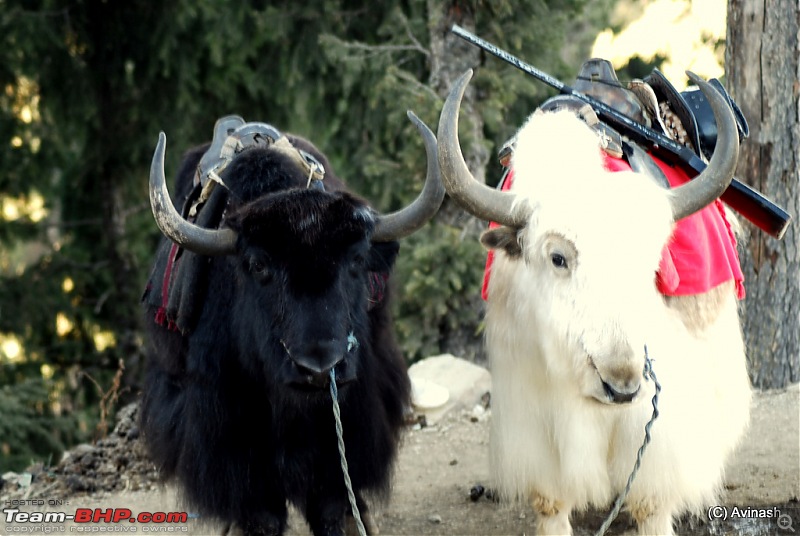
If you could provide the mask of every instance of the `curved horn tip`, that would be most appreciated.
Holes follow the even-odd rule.
[[[427,128],[427,125],[411,110],[407,110],[406,114],[408,118],[414,125],[418,127],[418,128],[423,127]]]
[[[432,141],[436,141],[435,136],[432,131],[425,122],[420,119],[413,111],[407,109],[407,116],[417,129],[424,137],[427,136],[433,137]]]
[[[451,130],[457,150],[460,155],[460,146],[458,146],[458,118],[460,109],[460,105],[469,82],[472,76],[472,69],[468,69],[454,82],[442,108],[440,115],[440,120],[437,134],[439,139],[447,139]]]
[[[376,242],[383,242],[397,240],[411,234],[419,229],[435,216],[444,198],[446,191],[441,179],[438,163],[438,150],[436,137],[426,123],[417,117],[412,110],[408,110],[407,115],[422,137],[427,157],[427,172],[424,186],[417,198],[408,206],[391,214],[382,216],[373,235],[372,240]]]
[[[737,134],[735,119],[722,94],[710,84],[687,69],[686,75],[705,95],[712,108],[717,125],[718,135],[716,146],[707,167],[693,181],[673,189],[674,195],[671,201],[674,221],[680,220],[702,209],[723,193],[730,183],[734,175],[739,151],[739,140]]]
[[[469,68],[456,79],[450,94],[458,94],[463,97],[464,92],[473,75],[473,69]]]
[[[519,228],[525,225],[530,214],[530,210],[527,204],[516,204],[516,193],[498,191],[476,180],[470,171],[463,157],[458,137],[458,124],[460,104],[473,73],[472,69],[468,69],[455,81],[441,111],[438,129],[438,159],[443,182],[450,197],[465,210],[478,218],[488,221],[494,221],[510,227]]]
[[[165,152],[166,140],[166,135],[164,131],[160,131],[158,137],[157,146],[156,144],[155,154],[161,153]]]
[[[149,194],[151,207],[157,226],[165,236],[178,245],[201,255],[226,255],[236,251],[236,233],[229,228],[218,230],[206,229],[195,225],[185,220],[174,206],[170,198],[164,175],[164,164],[166,136],[162,130],[159,134],[158,143],[156,147],[151,165],[149,182],[150,182]]]
[[[691,82],[700,88],[711,89],[716,92],[718,92],[718,90],[709,84],[708,81],[691,71],[687,70],[684,72]]]
[[[692,71],[686,70],[685,73],[692,83],[698,84],[705,81]]]

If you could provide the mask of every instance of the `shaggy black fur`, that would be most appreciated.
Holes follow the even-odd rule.
[[[345,359],[335,366],[350,476],[362,507],[364,493],[386,494],[410,392],[404,361],[393,336],[388,299],[368,309],[368,281],[370,272],[390,272],[398,249],[397,243],[370,243],[375,218],[364,202],[343,191],[323,155],[302,139],[299,143],[327,166],[326,192],[305,189],[306,177],[282,155],[265,147],[246,150],[230,164],[223,178],[231,193],[224,223],[239,232],[238,255],[209,259],[206,294],[196,324],[190,333],[175,332],[153,322],[154,307],[145,299],[150,362],[140,419],[150,453],[165,478],[177,478],[192,506],[204,516],[239,525],[247,535],[281,535],[287,525],[287,500],[301,508],[315,535],[343,535],[344,518],[349,510],[337,446],[329,386],[304,384],[302,370],[290,359],[289,352],[323,356],[327,351],[345,353]],[[179,195],[188,195],[193,172],[205,148],[188,153],[176,185]],[[354,334],[359,345],[347,351],[347,335]]]

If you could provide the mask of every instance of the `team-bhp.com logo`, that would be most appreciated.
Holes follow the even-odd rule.
[[[175,524],[185,524],[190,516],[185,512],[142,512],[135,514],[130,509],[124,508],[93,509],[87,508],[77,508],[74,513],[58,512],[28,512],[15,508],[8,508],[3,510],[6,525],[5,532],[9,533],[38,532],[42,533],[67,532],[64,523],[71,522],[79,525],[69,527],[69,532],[97,532],[90,526],[83,527],[82,524],[92,525],[102,523],[118,524],[126,522],[132,524],[154,524],[141,526],[141,532],[176,532],[185,531],[186,527],[174,527]],[[43,526],[37,531],[31,531],[31,524],[39,524]],[[129,532],[138,532],[133,526]],[[43,530],[47,524],[49,530]],[[63,526],[53,526],[59,524]]]

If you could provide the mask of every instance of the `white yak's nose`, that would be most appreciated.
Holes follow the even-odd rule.
[[[610,348],[604,359],[598,359],[598,373],[606,396],[609,402],[618,404],[631,402],[640,391],[642,380],[642,368],[636,357],[632,347],[626,342],[619,341]]]
[[[640,390],[641,386],[641,380],[637,378],[635,381],[629,382],[625,382],[622,384],[602,380],[602,384],[606,394],[611,402],[618,404],[631,402],[636,396]]]

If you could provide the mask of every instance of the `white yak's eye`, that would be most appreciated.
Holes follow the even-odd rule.
[[[564,269],[568,268],[567,260],[562,254],[558,253],[551,253],[551,261],[553,265],[557,268]]]
[[[578,254],[573,242],[565,237],[557,233],[548,233],[544,238],[541,247],[541,257],[539,257],[543,267],[546,267],[548,263],[552,265],[555,273],[559,276],[567,276],[577,267],[578,261]]]

